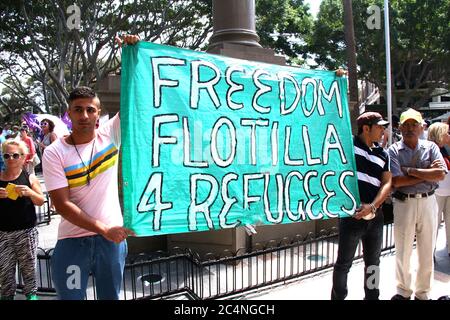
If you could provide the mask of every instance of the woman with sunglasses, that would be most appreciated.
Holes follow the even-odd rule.
[[[5,164],[5,169],[0,174],[0,246],[1,250],[0,261],[0,300],[10,300],[14,299],[16,288],[16,278],[15,273],[17,263],[24,283],[23,291],[28,300],[36,300],[37,283],[36,278],[36,257],[38,234],[36,227],[36,220],[35,205],[40,206],[44,204],[44,196],[38,180],[34,174],[29,175],[23,168],[28,151],[26,144],[22,141],[8,139],[2,145],[2,154]]]
[[[54,142],[57,138],[57,135],[53,132],[55,127],[55,125],[52,120],[47,119],[43,119],[40,124],[40,125],[43,135],[41,142],[39,142],[40,151],[41,155],[43,155],[44,149],[49,145]]]

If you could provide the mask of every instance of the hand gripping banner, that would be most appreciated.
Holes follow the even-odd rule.
[[[137,45],[124,47],[122,56],[121,103],[123,197],[125,226],[131,228],[140,236],[144,236],[230,228],[248,225],[280,224],[324,219],[352,215],[359,204],[356,170],[348,108],[346,78],[335,77],[335,72],[310,70],[253,62],[139,41]]]

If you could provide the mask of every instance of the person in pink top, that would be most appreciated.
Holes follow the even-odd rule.
[[[23,142],[27,145],[29,152],[26,156],[24,165],[24,169],[26,170],[28,174],[35,174],[35,173],[34,169],[35,165],[33,160],[36,155],[36,151],[35,146],[33,140],[29,135],[28,137],[28,128],[23,126],[20,130],[20,137]]]
[[[130,235],[135,235],[133,231],[123,227],[123,220],[118,193],[118,156],[121,138],[119,113],[97,129],[97,125],[101,111],[101,103],[96,93],[89,87],[78,87],[71,92],[68,99],[68,115],[72,123],[72,134],[57,139],[44,150],[42,161],[45,184],[56,210],[62,217],[58,231],[58,238],[51,261],[51,272],[58,298],[65,300],[81,300],[85,298],[87,285],[90,274],[94,275],[97,298],[103,300],[118,300],[119,296],[127,252],[126,238]],[[121,41],[131,45],[138,41],[140,37],[127,35]]]
[[[117,300],[119,296],[127,250],[126,238],[135,233],[123,227],[123,221],[118,194],[117,164],[120,145],[120,119],[118,114],[96,130],[96,124],[100,115],[101,105],[97,95],[90,87],[79,87],[70,92],[68,114],[72,122],[72,133],[65,137],[59,138],[45,149],[43,156],[43,172],[46,186],[56,210],[62,217],[58,231],[58,239],[51,261],[52,277],[59,300],[79,300],[84,299],[90,272],[95,278],[96,289],[98,299]]]

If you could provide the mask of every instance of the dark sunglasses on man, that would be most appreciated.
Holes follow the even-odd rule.
[[[3,157],[5,160],[9,160],[11,158],[16,160],[20,158],[23,154],[15,153],[11,154],[9,153],[5,153],[4,152]]]
[[[41,128],[42,126],[46,126],[49,124],[45,122],[44,122],[40,124]]]

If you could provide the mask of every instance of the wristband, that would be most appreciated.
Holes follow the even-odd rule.
[[[406,172],[409,177],[410,173],[411,167],[407,167]]]
[[[377,210],[377,209],[373,203],[370,203],[371,209],[373,214],[375,214]]]

